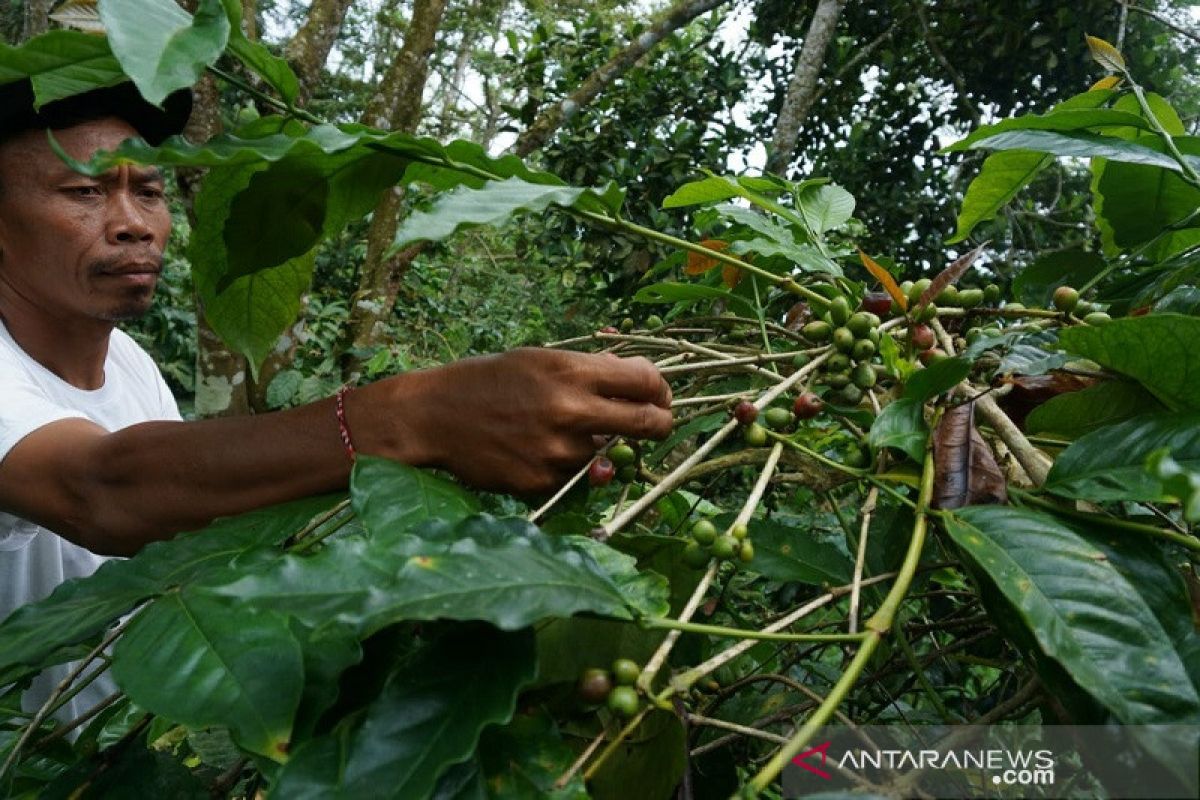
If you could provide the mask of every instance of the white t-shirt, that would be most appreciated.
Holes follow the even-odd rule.
[[[68,418],[86,418],[111,432],[144,421],[181,419],[175,400],[150,356],[120,329],[111,332],[102,388],[86,391],[69,385],[24,352],[0,321],[0,463],[20,440],[45,424]],[[0,510],[0,621],[22,605],[43,599],[65,580],[92,575],[106,559],[32,523]],[[117,689],[106,674],[62,707],[56,716],[64,721],[75,718]],[[72,667],[69,663],[45,670],[22,698],[27,711],[37,710]]]

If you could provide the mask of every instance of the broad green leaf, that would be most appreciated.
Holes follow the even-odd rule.
[[[339,680],[343,672],[363,659],[363,648],[353,630],[339,628],[324,628],[320,634],[292,619],[290,625],[293,635],[300,645],[303,663],[304,685],[294,718],[293,739],[299,742],[309,738],[317,727],[322,714],[330,708],[338,698],[341,688]]]
[[[997,370],[999,375],[1012,374],[1030,376],[1041,375],[1064,366],[1072,360],[1070,356],[1060,351],[1052,351],[1041,345],[1022,341],[1014,344],[1002,358]]]
[[[1059,663],[1073,679],[1124,724],[1172,723],[1195,724],[1200,720],[1200,699],[1167,632],[1138,592],[1097,547],[1051,516],[1013,508],[978,507],[963,509],[946,518],[946,530],[969,559],[992,580],[1014,608],[1047,656]]]
[[[502,225],[521,212],[541,212],[551,206],[570,207],[584,206],[590,203],[614,212],[624,193],[611,186],[601,194],[587,188],[530,183],[516,176],[502,181],[490,182],[481,188],[460,187],[437,199],[428,211],[419,211],[409,215],[397,232],[391,248],[392,253],[416,241],[442,241],[459,230],[473,227]]]
[[[1053,157],[1041,153],[1021,150],[1010,150],[990,154],[984,161],[980,172],[967,187],[961,210],[958,216],[954,234],[946,240],[946,244],[954,244],[964,241],[978,224],[992,218],[1005,206],[1043,169],[1053,161]]]
[[[1150,126],[1146,119],[1135,111],[1093,107],[1059,108],[1045,114],[1029,114],[1001,120],[997,123],[979,126],[964,138],[945,148],[947,152],[963,151],[971,148],[980,142],[1001,133],[1031,131],[1066,132],[1090,131],[1117,128],[1133,128],[1148,130]],[[1095,92],[1095,101],[1099,102],[1110,97],[1111,93]]]
[[[368,707],[360,723],[341,727],[332,734],[302,744],[280,774],[273,793],[291,799],[333,800],[370,797],[403,799],[428,797],[444,769],[471,756],[485,727],[512,719],[519,690],[533,680],[536,670],[533,635],[528,631],[505,633],[486,626],[461,626],[420,650],[395,668],[379,696]]]
[[[99,10],[112,51],[143,97],[157,106],[173,91],[193,86],[204,73],[206,67],[216,62],[223,52],[230,35],[230,21],[220,0],[199,0],[194,18],[175,3],[158,0],[102,0]]]
[[[1093,165],[1094,179],[1092,185],[1098,224],[1102,232],[1106,251],[1111,252],[1132,248],[1154,238],[1169,226],[1181,221],[1200,207],[1200,190],[1188,184],[1178,173],[1156,167],[1111,161]],[[1179,137],[1182,152],[1192,155],[1200,155],[1200,141]],[[1135,142],[1148,145],[1158,142],[1157,134],[1142,134]]]
[[[722,205],[715,209],[722,217],[734,224],[744,226],[757,233],[766,239],[785,246],[801,244],[797,241],[798,229],[780,224],[770,217],[758,211],[734,205]]]
[[[581,534],[570,538],[577,549],[587,554],[614,583],[630,608],[639,616],[650,617],[662,616],[668,612],[664,602],[667,581],[663,576],[651,571],[640,571],[638,558]]]
[[[795,527],[764,519],[752,519],[749,524],[751,538],[755,548],[755,557],[749,568],[773,580],[784,582],[801,582],[820,586],[827,584],[840,585],[850,581],[853,565],[842,550],[833,543],[817,538],[809,527]]]
[[[208,595],[186,589],[160,597],[133,621],[114,649],[112,670],[118,684],[134,702],[150,711],[193,728],[226,726],[240,746],[280,762],[285,760],[294,716],[301,694],[304,679],[301,649],[282,614],[249,611]]]
[[[495,800],[585,800],[589,796],[580,775],[576,774],[565,786],[557,786],[558,779],[567,772],[577,755],[563,740],[549,715],[541,712],[518,713],[506,726],[486,729],[480,740],[477,755],[487,782],[489,796]]]
[[[871,426],[869,434],[869,445],[874,452],[884,447],[892,447],[900,450],[910,456],[914,461],[923,462],[929,431],[924,418],[922,401],[905,397],[894,402],[885,407]]]
[[[1164,499],[1166,493],[1161,479],[1146,470],[1147,459],[1158,450],[1168,449],[1175,460],[1188,469],[1200,469],[1200,413],[1193,412],[1184,414],[1156,414],[1136,418],[1099,429],[1081,437],[1059,455],[1046,478],[1045,488],[1059,495],[1093,501],[1122,500],[1154,501]]]
[[[1112,424],[1125,421],[1141,415],[1164,411],[1162,405],[1136,383],[1129,381],[1117,380],[1104,382],[1079,391],[1065,393],[1054,397],[1034,409],[1025,419],[1025,431],[1031,434],[1049,433],[1073,439]]]
[[[942,359],[923,369],[912,372],[904,386],[903,397],[922,403],[954,387],[967,377],[972,367],[972,361],[962,357]]]
[[[685,184],[664,199],[661,207],[665,209],[717,202],[741,196],[741,190],[735,182],[723,177],[712,176]]]
[[[104,798],[108,800],[139,800],[143,798],[170,798],[174,800],[209,800],[212,796],[207,786],[187,768],[174,753],[150,748],[143,735],[119,750],[106,751],[103,768],[98,768],[95,759],[82,759],[43,788],[37,797],[52,800],[63,798]]]
[[[1165,448],[1152,454],[1147,460],[1146,468],[1155,477],[1162,481],[1164,492],[1179,501],[1183,507],[1182,512],[1185,520],[1192,523],[1200,521],[1200,470],[1190,469],[1176,461],[1171,455],[1170,450]]]
[[[105,38],[70,30],[54,30],[31,39],[19,48],[0,43],[0,84],[13,82],[27,77],[31,79],[37,107],[53,101],[98,88],[115,85],[128,80]]]
[[[64,582],[47,599],[19,608],[0,625],[0,669],[18,665],[39,667],[70,660],[75,652],[62,649],[97,635],[141,601],[223,569],[234,562],[245,563],[274,551],[274,546],[302,528],[310,519],[334,505],[337,496],[320,496],[220,520],[205,530],[181,535],[172,541],[149,544],[133,558],[108,561],[91,577]]]
[[[805,272],[817,272],[829,274],[839,277],[843,277],[843,271],[838,264],[826,256],[817,248],[808,244],[781,243],[774,240],[755,238],[750,240],[739,240],[732,243],[729,251],[736,255],[743,255],[747,253],[754,253],[767,257],[781,257],[790,261]]]
[[[367,635],[397,621],[448,619],[487,621],[505,630],[514,630],[548,617],[566,617],[585,611],[620,619],[632,619],[638,613],[660,616],[666,611],[667,586],[660,577],[657,595],[649,599],[643,582],[632,597],[625,597],[619,585],[633,578],[627,571],[610,575],[587,554],[575,536],[547,536],[520,518],[501,520],[480,514],[453,525],[436,519],[409,531],[391,525],[375,532],[369,540],[348,537],[335,539],[311,556],[288,555],[209,588],[212,593],[255,607],[287,612],[308,626],[345,625]]]
[[[419,524],[433,519],[456,522],[480,511],[476,496],[456,484],[431,472],[387,459],[359,456],[351,475],[351,496],[355,512],[372,535],[386,531],[407,532]]]
[[[1176,314],[1164,313],[1118,319],[1105,326],[1075,326],[1062,330],[1059,336],[1061,345],[1070,352],[1090,359],[1108,368],[1137,380],[1171,410],[1200,409],[1200,346],[1200,318]]]
[[[834,184],[809,187],[798,195],[797,201],[799,210],[809,231],[818,236],[843,225],[852,217],[855,206],[855,199],[848,191]]]
[[[1013,281],[1012,292],[1014,299],[1034,308],[1047,307],[1050,303],[1055,289],[1062,285],[1081,286],[1105,268],[1107,262],[1097,253],[1075,248],[1067,250],[1049,253],[1038,258],[1030,265],[1021,270]]]
[[[285,59],[273,55],[263,44],[249,40],[245,35],[242,29],[243,8],[239,0],[221,0],[230,23],[230,36],[227,50],[236,57],[247,67],[268,82],[289,106],[293,105],[300,91],[299,80]]]
[[[1099,157],[1120,162],[1155,166],[1174,171],[1181,171],[1181,165],[1163,151],[1166,147],[1158,141],[1131,142],[1114,137],[1076,131],[1018,130],[994,134],[970,144],[970,149],[1015,150],[1034,151],[1066,157],[1092,158]],[[1195,137],[1174,137],[1180,148],[1192,152],[1195,148]],[[1184,155],[1184,159],[1195,169],[1200,169],[1200,156]]]
[[[704,285],[669,282],[663,282],[644,287],[633,296],[634,302],[653,304],[681,304],[683,308],[704,300],[721,300],[732,306],[738,306],[743,312],[753,315],[753,308],[745,299],[724,290]]]
[[[618,748],[588,782],[588,788],[592,796],[598,798],[643,799],[672,797],[686,767],[687,739],[682,722],[674,713],[653,710],[638,727],[636,736],[626,740],[625,746]],[[637,787],[632,795],[630,787]]]

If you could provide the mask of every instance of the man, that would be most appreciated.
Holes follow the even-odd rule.
[[[161,112],[145,104],[129,85],[89,93],[34,112],[29,85],[0,85],[0,513],[0,620],[21,605],[43,598],[64,580],[92,574],[108,555],[131,555],[147,542],[203,527],[214,518],[346,487],[354,452],[447,469],[475,487],[524,493],[551,490],[592,456],[595,434],[661,438],[671,430],[670,389],[649,361],[527,349],[397,376],[309,406],[253,417],[183,423],[159,372],[147,354],[114,326],[148,311],[171,228],[162,175],[157,169],[125,164],[95,179],[75,173],[50,149],[46,128],[69,154],[81,160],[139,134],[153,142],[181,129],[191,100],[172,97]],[[25,699],[27,707],[46,697],[64,669],[44,675]],[[60,715],[67,718],[103,697],[103,684],[83,694]]]

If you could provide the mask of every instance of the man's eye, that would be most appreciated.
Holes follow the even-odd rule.
[[[95,186],[78,186],[74,187],[71,187],[67,190],[72,194],[81,197],[90,197],[97,196],[101,193],[99,187]]]
[[[157,200],[163,198],[164,194],[163,190],[151,187],[147,187],[140,190],[139,194],[144,198]]]

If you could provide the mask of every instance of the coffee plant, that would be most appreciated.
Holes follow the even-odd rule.
[[[1002,287],[991,282],[983,243],[933,277],[897,282],[906,267],[855,249],[854,197],[831,181],[709,174],[677,188],[663,208],[696,236],[680,239],[624,220],[621,187],[582,188],[465,142],[442,143],[353,124],[326,125],[293,107],[296,81],[282,62],[238,33],[239,4],[152,16],[133,1],[101,5],[108,39],[63,29],[0,52],[0,79],[31,76],[41,102],[130,77],[150,101],[236,61],[273,94],[233,81],[279,111],[199,146],[176,137],[156,148],[135,140],[75,168],[95,174],[123,161],[206,168],[190,249],[194,280],[214,330],[257,362],[295,315],[320,243],[366,213],[387,186],[418,181],[446,194],[402,225],[395,247],[551,208],[598,228],[676,248],[631,299],[631,312],[587,335],[547,346],[651,357],[673,385],[677,428],[665,442],[609,441],[562,491],[527,509],[512,499],[479,496],[438,475],[366,456],[357,460],[347,495],[309,499],[224,520],[110,563],[0,623],[0,785],[9,797],[562,797],[777,796],[781,771],[828,724],[1062,723],[1200,725],[1200,640],[1195,625],[1200,509],[1200,149],[1163,98],[1144,92],[1113,46],[1088,40],[1110,77],[1052,109],[983,126],[950,148],[991,150],[965,196],[958,239],[992,216],[1055,157],[1089,158],[1100,249],[1049,254]],[[43,667],[79,663],[40,710],[22,711],[20,693]],[[120,690],[81,718],[57,719],[62,705],[106,671]],[[896,775],[899,793],[919,793],[919,774]]]

